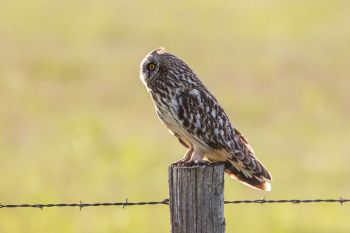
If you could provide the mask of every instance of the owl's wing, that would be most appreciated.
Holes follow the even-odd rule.
[[[232,169],[242,170],[244,176],[255,176],[262,181],[265,179],[271,179],[270,174],[258,160],[251,146],[249,145],[247,140],[242,134],[232,127],[228,117],[221,106],[218,103],[214,96],[213,97],[203,85],[201,88],[194,88],[183,92],[178,96],[177,103],[178,101],[177,116],[178,120],[184,129],[191,134],[195,140],[203,145],[215,150],[223,152],[228,156],[232,166]],[[243,178],[238,177],[239,174],[234,174],[241,182]]]
[[[189,90],[185,90],[177,96],[177,101],[178,105],[176,113],[178,120],[186,130],[188,132],[203,144],[213,149],[221,150],[224,149],[228,151],[235,148],[234,141],[232,137],[234,135],[234,131],[226,114],[222,108],[211,94],[203,88],[196,88]]]

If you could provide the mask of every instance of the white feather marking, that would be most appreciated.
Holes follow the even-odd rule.
[[[264,185],[264,190],[267,191],[271,191],[271,184],[269,182],[265,182]]]
[[[191,95],[196,97],[199,105],[201,109],[202,108],[204,107],[200,94],[200,93],[197,89],[193,89],[188,93]]]
[[[188,93],[194,96],[199,96],[199,91],[197,89],[193,89]]]
[[[214,134],[217,135],[219,134],[219,131],[216,127],[214,130]]]
[[[221,128],[220,133],[220,134],[223,138],[224,136],[224,132]]]
[[[198,112],[196,115],[196,121],[195,125],[197,129],[201,128],[201,124],[200,119],[201,121],[200,116],[200,115]]]
[[[171,101],[171,103],[175,110],[176,112],[178,109],[178,101],[174,98],[172,98]]]
[[[216,112],[214,108],[211,113],[212,117],[216,118],[214,117],[216,117]]]
[[[218,120],[220,125],[222,126],[223,125],[223,121],[221,117],[219,115]]]
[[[199,104],[199,106],[202,110],[204,107],[204,105],[201,98],[199,97],[201,96],[197,96],[197,100]]]

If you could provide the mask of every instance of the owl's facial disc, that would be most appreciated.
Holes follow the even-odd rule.
[[[159,60],[157,56],[153,54],[150,54],[146,56],[141,63],[140,72],[140,78],[142,82],[143,82],[145,86],[151,82],[155,79],[158,73],[159,69]]]

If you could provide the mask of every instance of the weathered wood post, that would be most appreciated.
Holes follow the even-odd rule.
[[[225,233],[224,204],[224,164],[211,164],[209,165],[198,165],[190,167],[170,166],[169,169],[169,197],[171,221],[171,233]]]

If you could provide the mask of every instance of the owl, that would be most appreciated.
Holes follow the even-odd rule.
[[[218,102],[188,65],[178,57],[168,52],[163,48],[158,48],[147,55],[142,61],[140,67],[140,78],[152,98],[156,112],[160,120],[187,150],[183,158],[173,164],[182,166],[204,163],[214,163],[219,162],[225,164],[225,172],[231,177],[250,187],[267,191],[271,191],[271,186],[269,182],[272,176],[257,158],[253,149],[248,143],[247,139],[236,129],[232,126],[226,113]]]

